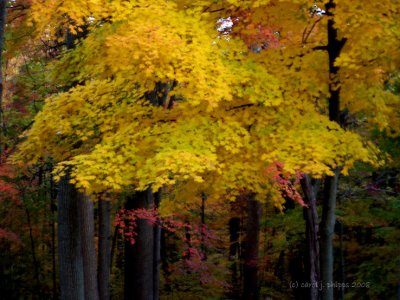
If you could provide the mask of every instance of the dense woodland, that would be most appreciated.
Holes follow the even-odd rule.
[[[400,299],[400,3],[396,0],[365,1],[355,0],[170,0],[0,0],[0,299],[124,300],[193,299],[302,299],[309,300],[358,299]]]

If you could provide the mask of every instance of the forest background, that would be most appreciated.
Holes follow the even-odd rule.
[[[312,299],[398,299],[400,294],[399,273],[400,191],[399,174],[400,92],[400,7],[396,0],[368,1],[333,0],[327,1],[279,0],[170,1],[74,0],[0,0],[0,48],[1,52],[0,93],[0,252],[0,299],[7,299]]]

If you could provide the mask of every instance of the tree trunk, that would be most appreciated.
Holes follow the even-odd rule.
[[[239,291],[239,287],[240,285],[238,276],[239,272],[238,268],[239,250],[239,243],[240,221],[240,217],[232,217],[229,221],[229,235],[230,239],[229,256],[230,263],[231,279],[232,286],[235,291]]]
[[[114,231],[112,237],[111,247],[110,258],[111,256],[110,263],[110,270],[112,270],[113,266],[115,250],[116,250],[118,243],[118,239],[119,233],[118,235],[119,227],[117,224],[114,228]]]
[[[345,266],[344,251],[344,247],[343,240],[344,230],[343,223],[341,222],[336,222],[336,227],[337,225],[336,231],[338,232],[339,238],[339,260],[340,258],[338,274],[339,278],[339,280],[338,281],[342,283],[346,282],[345,273]],[[338,298],[340,300],[344,300],[345,298],[345,286],[341,286],[339,289]],[[341,199],[340,195],[337,199],[337,202],[340,207],[341,204]]]
[[[94,239],[95,235],[94,214],[94,205],[90,198],[82,193],[78,192],[79,210],[79,215],[81,235],[81,244],[83,263],[84,285],[84,292],[86,300],[99,300],[97,278],[97,258]]]
[[[52,292],[53,300],[58,299],[57,278],[56,272],[57,266],[56,260],[57,262],[56,255],[56,224],[55,220],[56,212],[56,208],[55,199],[57,198],[57,194],[56,190],[54,186],[54,183],[52,178],[50,178],[50,199],[51,221],[51,245],[52,267]]]
[[[110,213],[111,207],[110,202],[102,199],[99,199],[99,230],[98,253],[98,276],[99,298],[101,300],[110,300],[110,283],[111,261],[111,230]]]
[[[240,222],[240,218],[238,217],[234,217],[229,220],[229,226],[230,244],[229,257],[233,259],[237,259],[239,255],[239,240]]]
[[[137,222],[137,226],[136,230],[138,234],[133,245],[128,241],[125,242],[125,275],[124,300],[153,300],[154,294],[154,268],[153,264],[154,256],[154,228],[148,221],[139,219]],[[153,195],[150,189],[142,192],[137,192],[126,201],[126,209],[149,209],[154,207]]]
[[[154,244],[153,255],[154,253],[153,262],[153,300],[159,300],[160,278],[161,255],[161,224],[157,224],[160,226],[155,226],[154,229]],[[157,209],[158,209],[161,201],[161,190],[160,190],[154,194],[154,204]]]
[[[321,277],[323,286],[322,291],[322,300],[333,300],[334,290],[329,285],[333,283],[333,240],[335,221],[335,212],[337,197],[337,190],[339,173],[339,168],[335,168],[333,176],[327,176],[325,180],[323,207],[321,226],[321,242],[320,246],[321,254],[320,260],[321,272]],[[336,59],[340,56],[341,51],[346,42],[346,38],[338,39],[337,29],[335,28],[334,11],[336,4],[334,0],[330,0],[325,6],[326,13],[330,18],[327,23],[327,27],[328,41],[327,48],[329,59],[329,76],[330,80],[329,87],[330,96],[329,101],[329,119],[337,124],[342,125],[340,119],[340,80],[338,77],[339,68],[335,63]]]
[[[345,273],[345,265],[344,254],[343,235],[343,225],[341,221],[339,224],[338,222],[339,240],[340,253],[339,276],[339,282],[343,283],[346,282]],[[339,294],[338,299],[340,300],[344,300],[345,296],[345,288],[346,287],[342,286],[339,289]]]
[[[162,230],[161,233],[161,238],[160,242],[161,250],[160,252],[161,256],[161,266],[164,276],[164,290],[167,294],[168,293],[172,292],[171,277],[172,273],[170,269],[171,251],[174,248],[170,246],[167,241],[168,237],[167,238],[168,233],[166,230]]]
[[[316,191],[313,186],[310,177],[306,174],[301,181],[301,185],[304,193],[304,201],[307,206],[303,209],[303,213],[306,224],[306,231],[307,253],[307,260],[306,271],[308,275],[308,279],[311,286],[308,299],[313,300],[318,300],[320,297],[319,293],[320,277],[320,263],[319,261],[320,257],[319,253],[318,232],[318,228],[319,224],[317,208],[316,203]]]
[[[58,240],[59,260],[60,284],[61,300],[81,300],[85,299],[84,294],[84,284],[83,263],[80,230],[80,225],[78,211],[79,200],[75,187],[69,183],[69,176],[67,175],[60,180],[57,201],[58,199]]]
[[[333,267],[334,263],[333,250],[333,240],[335,225],[335,213],[337,193],[337,189],[339,170],[336,168],[334,176],[328,176],[325,180],[324,200],[321,224],[321,277],[323,286],[322,291],[322,300],[333,300],[333,289],[332,285],[333,281]]]
[[[244,279],[243,300],[255,300],[259,298],[258,264],[259,239],[261,216],[261,207],[259,202],[255,198],[255,194],[247,195],[247,220],[246,237],[244,259]]]

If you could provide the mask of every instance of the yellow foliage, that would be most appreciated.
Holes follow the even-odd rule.
[[[340,82],[342,107],[350,109],[351,113],[364,117],[368,123],[385,128],[394,127],[399,133],[399,98],[383,88],[388,74],[399,67],[400,53],[393,40],[399,41],[398,8],[389,0],[382,1],[392,8],[390,15],[378,18],[373,15],[382,5],[367,3],[357,11],[349,1],[338,1],[334,16],[310,17],[309,1],[243,1],[229,0],[216,3],[212,1],[74,1],[36,1],[32,5],[32,19],[41,35],[54,36],[59,28],[68,28],[73,33],[87,25],[88,35],[51,66],[51,78],[55,84],[66,86],[79,83],[68,91],[49,97],[43,110],[39,113],[14,159],[36,163],[43,157],[54,157],[59,163],[56,173],[71,168],[72,182],[89,193],[108,191],[119,192],[132,185],[138,190],[175,185],[183,200],[207,190],[210,199],[233,199],[244,189],[256,192],[260,201],[270,196],[278,207],[282,205],[282,199],[266,170],[275,161],[283,162],[285,171],[294,174],[299,170],[318,178],[330,174],[339,166],[345,175],[357,160],[376,164],[376,148],[366,144],[358,133],[346,130],[326,117],[329,85],[333,79]],[[221,15],[207,12],[214,6],[224,7],[228,13],[241,9],[252,12],[250,21],[276,29],[280,34],[279,46],[256,53],[249,51],[241,38],[240,21],[231,36],[218,36],[216,21]],[[333,17],[341,35],[347,39],[343,52],[335,63],[339,68],[338,78],[330,78],[327,52],[322,48],[327,44],[326,24]],[[165,83],[176,104],[172,109],[150,105],[145,94],[153,91],[158,83]],[[367,38],[362,35],[368,27]]]

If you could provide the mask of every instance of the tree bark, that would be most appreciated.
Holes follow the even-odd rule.
[[[56,260],[57,262],[56,253],[56,224],[55,220],[56,212],[56,208],[55,199],[57,198],[57,194],[56,190],[54,186],[54,183],[52,178],[50,178],[50,200],[51,222],[51,245],[52,267],[52,292],[53,300],[58,299],[57,278],[56,272],[57,266]]]
[[[161,233],[161,238],[160,242],[161,250],[160,248],[161,260],[161,266],[164,276],[164,290],[167,294],[168,293],[172,292],[171,277],[172,273],[170,269],[170,262],[172,258],[171,251],[174,248],[167,244],[168,236],[167,238],[168,233],[166,230],[162,230]]]
[[[231,277],[232,285],[235,290],[238,290],[239,282],[238,273],[239,273],[238,269],[239,249],[239,240],[240,222],[240,218],[238,217],[232,217],[229,221],[229,235],[230,239],[229,254],[229,260],[231,261],[230,265]]]
[[[84,300],[84,285],[83,262],[80,231],[80,225],[78,211],[79,200],[75,187],[69,183],[69,176],[67,175],[60,180],[57,201],[58,199],[58,239],[59,261],[60,283],[61,300]]]
[[[158,226],[154,226],[154,233],[153,266],[153,300],[159,300],[160,278],[161,255],[161,224],[158,224]],[[160,190],[154,194],[154,203],[156,209],[157,207],[158,210],[161,200],[161,190]]]
[[[345,273],[345,266],[344,253],[343,234],[343,225],[340,221],[340,223],[338,223],[339,238],[340,256],[339,273],[340,279],[339,277],[339,282],[343,283],[346,282]],[[343,286],[342,285],[339,289],[339,294],[338,299],[343,300],[344,300],[345,296],[345,287]]]
[[[325,180],[324,200],[323,207],[321,226],[321,277],[323,286],[322,291],[322,300],[333,300],[333,289],[332,285],[333,281],[333,266],[334,262],[333,251],[333,240],[335,225],[335,213],[339,170],[336,168],[334,176],[328,176]]]
[[[229,220],[229,226],[230,244],[229,257],[233,259],[238,258],[239,252],[239,240],[240,222],[240,218],[238,217],[234,217]]]
[[[124,300],[153,300],[154,294],[154,268],[153,264],[154,256],[154,228],[148,221],[139,219],[137,222],[137,236],[133,245],[128,241],[125,242],[125,275]],[[149,209],[154,207],[153,195],[150,189],[142,192],[137,192],[126,201],[126,209]]]
[[[111,256],[110,263],[110,270],[112,270],[113,266],[115,250],[116,250],[118,243],[118,239],[119,233],[118,235],[119,227],[117,224],[114,228],[114,231],[112,237],[111,247],[111,251],[110,256]]]
[[[110,215],[111,207],[110,202],[102,199],[99,199],[99,230],[98,253],[98,276],[99,298],[101,300],[110,300],[110,283],[111,261],[111,224]]]
[[[78,300],[82,299],[91,300],[98,300],[97,271],[96,252],[94,238],[94,215],[93,204],[88,197],[77,191],[75,187],[69,183],[70,174],[68,173],[60,180],[58,198],[58,231],[59,251],[61,300]],[[65,37],[66,49],[73,49],[77,38],[82,37],[88,33],[84,30],[77,36],[67,29]],[[68,90],[69,86],[64,89]]]
[[[316,300],[320,299],[319,289],[320,291],[320,264],[319,260],[320,258],[318,236],[319,223],[316,202],[316,191],[313,186],[311,179],[306,173],[301,180],[301,184],[304,195],[304,201],[307,206],[303,210],[303,214],[306,224],[307,259],[306,271],[308,275],[308,279],[311,286],[308,299],[312,300]]]
[[[82,193],[78,192],[78,203],[80,227],[81,244],[83,263],[84,287],[85,300],[99,300],[97,278],[97,257],[96,253],[94,235],[95,237],[94,212],[94,205],[90,198]]]
[[[333,300],[334,296],[334,292],[333,288],[329,286],[333,283],[333,264],[334,260],[333,253],[333,240],[335,221],[335,212],[337,197],[337,189],[340,170],[336,167],[333,176],[327,176],[325,181],[322,220],[320,225],[321,227],[321,242],[320,246],[321,250],[320,264],[321,268],[321,277],[323,286],[322,291],[322,300]],[[335,27],[334,15],[333,11],[336,6],[335,0],[331,0],[325,5],[325,9],[329,18],[327,25],[328,42],[327,47],[329,62],[329,76],[330,80],[329,87],[330,96],[329,101],[329,119],[337,124],[342,125],[340,119],[340,81],[338,77],[339,68],[335,63],[336,59],[340,56],[341,51],[346,42],[345,38],[339,39],[337,31]]]
[[[255,300],[259,298],[258,264],[259,239],[261,216],[261,208],[260,204],[256,199],[255,201],[255,194],[247,195],[247,220],[246,237],[244,257],[244,277],[243,300]]]

